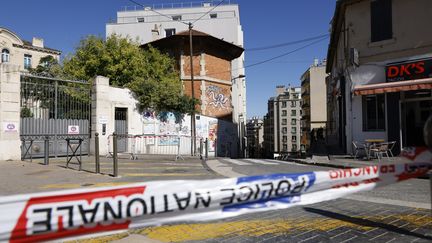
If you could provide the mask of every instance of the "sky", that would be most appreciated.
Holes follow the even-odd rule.
[[[105,36],[105,25],[111,20],[116,20],[116,14],[122,7],[135,5],[127,0],[75,0],[71,1],[61,0],[2,0],[1,6],[0,25],[16,33],[20,38],[31,41],[34,36],[43,38],[45,46],[62,51],[64,55],[72,53],[81,39],[88,35]],[[311,43],[312,41],[259,51],[248,51],[248,49],[271,46],[305,39],[321,35],[328,34],[336,0],[269,0],[265,1],[239,0],[231,0],[231,3],[239,4],[240,12],[240,20],[244,33],[245,61],[246,66],[260,62],[293,51]],[[247,104],[247,117],[257,116],[262,117],[267,113],[267,101],[270,97],[275,96],[275,89],[277,85],[294,86],[300,86],[300,77],[313,62],[314,57],[321,60],[326,57],[329,38],[322,41],[281,57],[265,63],[246,68]],[[134,0],[144,5],[150,5],[154,3],[189,2],[196,0]]]

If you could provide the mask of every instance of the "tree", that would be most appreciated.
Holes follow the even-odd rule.
[[[192,113],[195,109],[196,100],[182,94],[182,84],[178,73],[175,68],[175,63],[173,59],[156,49],[151,47],[147,51],[140,48],[138,44],[128,39],[120,37],[116,35],[111,35],[105,42],[102,38],[94,36],[89,36],[81,41],[74,54],[66,58],[64,62],[64,73],[69,77],[82,80],[89,80],[97,75],[108,77],[112,86],[123,87],[129,88],[133,93],[138,102],[137,106],[140,111],[152,110],[162,114],[164,112],[173,112],[179,114]]]

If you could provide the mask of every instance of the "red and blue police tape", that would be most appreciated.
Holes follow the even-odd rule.
[[[231,217],[247,213],[289,208],[296,205],[305,205],[338,198],[357,192],[371,190],[377,187],[424,175],[432,166],[432,153],[425,148],[418,148],[403,152],[405,163],[376,165],[367,167],[292,174],[275,174],[224,179],[204,180],[192,180],[158,181],[92,189],[81,189],[0,197],[0,241],[21,242],[26,241],[45,241],[134,228],[178,222],[203,221]]]

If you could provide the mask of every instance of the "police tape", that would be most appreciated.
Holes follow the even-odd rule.
[[[365,167],[293,174],[275,174],[224,179],[158,181],[120,186],[89,189],[81,189],[23,195],[9,196],[0,198],[0,241],[20,242],[27,241],[43,241],[74,237],[105,232],[110,232],[148,226],[160,225],[168,223],[212,220],[230,217],[248,213],[288,208],[297,205],[305,205],[339,198],[356,192],[370,190],[377,187],[424,175],[432,166],[432,153],[425,149],[417,148],[404,153],[405,164],[385,164]]]

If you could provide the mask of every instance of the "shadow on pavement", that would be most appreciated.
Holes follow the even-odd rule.
[[[395,233],[407,235],[419,238],[430,240],[432,240],[432,236],[429,236],[417,233],[401,228],[391,225],[383,223],[373,221],[366,219],[357,218],[338,213],[328,211],[314,208],[306,207],[302,208],[308,212],[309,212],[321,215],[327,217],[359,225],[364,226],[370,227],[381,228]]]

